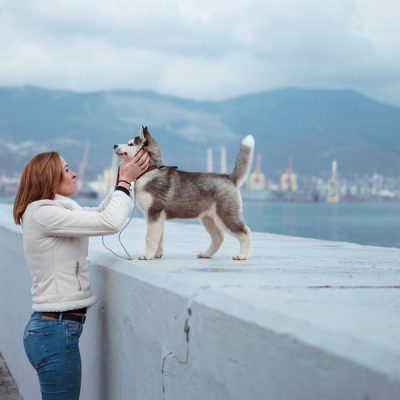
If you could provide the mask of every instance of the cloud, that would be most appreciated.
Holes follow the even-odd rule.
[[[382,99],[400,104],[399,88],[400,84],[400,25],[396,20],[400,7],[395,0],[342,0],[329,3],[313,0],[237,0],[233,2],[182,0],[88,0],[84,2],[76,0],[38,0],[30,2],[18,0],[2,0],[0,6],[0,85],[36,84],[40,86],[78,90],[95,90],[119,88],[144,89],[197,99],[221,99],[245,93],[284,86],[339,88],[353,88]]]
[[[25,158],[39,152],[48,151],[53,148],[64,149],[71,146],[76,146],[80,147],[81,143],[77,141],[70,139],[60,138],[44,142],[37,141],[27,140],[17,143],[12,142],[8,140],[0,140],[0,155],[5,156],[9,156],[11,155],[17,159]]]

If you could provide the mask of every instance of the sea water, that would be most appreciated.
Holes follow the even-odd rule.
[[[253,231],[259,231],[306,237],[338,241],[344,241],[370,245],[374,245],[390,247],[400,247],[400,203],[340,203],[336,204],[322,203],[278,202],[246,202],[243,206],[243,212],[248,224]]]

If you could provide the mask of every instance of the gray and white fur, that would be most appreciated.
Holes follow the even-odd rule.
[[[145,260],[162,257],[163,251],[163,228],[166,220],[176,218],[199,218],[211,237],[211,243],[208,249],[198,254],[198,258],[210,258],[219,250],[224,238],[224,231],[239,239],[240,245],[239,254],[233,256],[233,260],[244,260],[248,258],[250,250],[250,230],[246,225],[241,213],[242,205],[239,188],[246,180],[251,166],[254,149],[254,139],[252,135],[248,135],[243,139],[233,172],[229,174],[205,173],[181,171],[175,168],[163,167],[161,151],[157,142],[150,134],[147,127],[142,127],[139,136],[132,139],[126,144],[119,144],[114,146],[115,153],[120,157],[126,152],[131,159],[142,148],[148,151],[151,158],[149,170],[135,181],[136,202],[147,220],[146,248],[138,259]]]

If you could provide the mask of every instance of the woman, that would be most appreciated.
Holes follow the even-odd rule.
[[[124,160],[120,167],[115,190],[96,208],[82,208],[69,197],[76,193],[76,175],[62,157],[56,151],[39,153],[27,163],[22,172],[19,186],[14,204],[13,214],[15,222],[22,225],[25,257],[30,268],[33,282],[32,286],[33,312],[24,332],[24,347],[29,360],[38,373],[43,400],[75,400],[79,398],[81,383],[81,359],[78,345],[87,308],[93,305],[97,300],[90,290],[89,273],[86,258],[88,250],[88,236],[112,234],[120,230],[133,209],[133,202],[130,196],[130,183],[147,170],[150,158],[146,152],[141,152],[130,161]]]

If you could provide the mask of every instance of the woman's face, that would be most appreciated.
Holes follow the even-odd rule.
[[[70,170],[69,166],[63,158],[61,156],[61,161],[63,166],[64,174],[63,179],[60,185],[56,191],[57,194],[67,197],[75,194],[77,190],[76,185],[76,173],[71,170]]]

